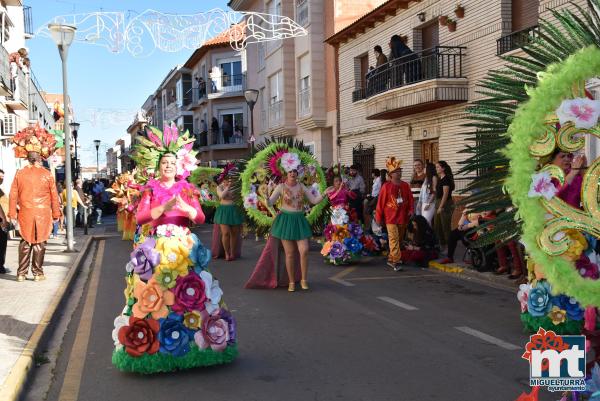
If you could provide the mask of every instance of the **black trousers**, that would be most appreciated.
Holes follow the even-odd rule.
[[[453,259],[456,248],[459,241],[464,242],[462,243],[466,245],[465,236],[466,231],[461,231],[457,229],[454,229],[450,234],[448,242],[448,258]]]
[[[0,229],[0,267],[4,267],[6,256],[7,245],[8,237],[8,233],[3,230]]]

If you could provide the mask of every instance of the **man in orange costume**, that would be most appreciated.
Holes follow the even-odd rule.
[[[52,222],[60,217],[60,212],[54,178],[49,171],[42,166],[40,153],[33,151],[28,151],[27,158],[29,165],[18,171],[12,183],[9,198],[9,218],[13,222],[18,219],[19,229],[22,239],[19,245],[19,264],[17,274],[17,281],[24,281],[28,272],[30,264],[35,281],[44,280],[43,264],[47,241],[51,232]]]
[[[389,249],[388,260],[387,264],[396,271],[402,270],[400,245],[404,237],[409,220],[414,208],[414,201],[411,189],[409,184],[401,180],[402,172],[402,161],[394,159],[396,157],[389,157],[386,161],[386,166],[391,179],[382,185],[378,198],[375,217],[376,222],[381,225],[385,223],[388,235]]]

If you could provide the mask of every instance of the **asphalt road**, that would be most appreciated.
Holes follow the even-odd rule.
[[[123,308],[124,268],[131,244],[116,238],[105,239],[101,265],[97,265],[96,286],[93,274],[66,333],[48,399],[95,401],[117,400],[140,401],[176,400],[245,401],[291,400],[406,401],[440,400],[449,401],[513,401],[523,391],[528,391],[528,365],[521,357],[523,346],[529,337],[522,332],[518,316],[519,306],[514,293],[459,279],[429,270],[408,267],[404,272],[396,273],[385,268],[383,260],[371,260],[351,268],[325,265],[315,247],[311,254],[310,291],[289,293],[285,290],[248,290],[242,289],[265,243],[247,239],[244,244],[243,258],[234,262],[212,261],[210,269],[220,281],[225,300],[238,322],[239,358],[230,365],[148,376],[121,373],[111,365],[113,319]],[[211,225],[197,231],[207,247]]]

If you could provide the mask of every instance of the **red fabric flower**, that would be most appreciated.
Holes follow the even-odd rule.
[[[139,357],[145,353],[152,354],[156,353],[159,350],[160,344],[157,337],[160,326],[158,321],[153,319],[142,319],[131,316],[129,320],[129,325],[121,327],[118,334],[119,342],[125,346],[125,349],[128,354],[134,357]]]

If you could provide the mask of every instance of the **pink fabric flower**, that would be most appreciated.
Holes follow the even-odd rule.
[[[287,152],[282,155],[281,160],[281,164],[283,169],[287,172],[294,170],[297,170],[300,164],[300,159],[298,155],[298,154],[291,152]]]
[[[541,172],[537,173],[532,176],[532,181],[528,195],[530,197],[539,197],[543,196],[547,200],[552,199],[558,192],[558,188],[554,184],[551,177],[550,173],[546,171]]]
[[[519,286],[519,290],[517,296],[517,297],[520,302],[521,310],[521,312],[526,312],[527,310],[528,299],[529,293],[532,287],[531,284],[522,284]]]
[[[556,111],[556,114],[559,119],[560,124],[563,125],[568,122],[573,122],[576,128],[589,129],[593,127],[597,124],[600,113],[600,101],[584,98],[577,98],[564,100]]]
[[[190,271],[188,275],[184,276],[178,276],[176,286],[173,290],[175,297],[175,301],[171,308],[174,312],[180,314],[194,310],[201,311],[205,310],[205,303],[207,299],[205,286],[204,282],[194,271]]]
[[[227,343],[229,339],[229,325],[225,320],[221,318],[220,314],[214,314],[202,320],[202,325],[201,330],[197,331],[194,337],[195,341],[199,348],[203,350],[210,347],[214,351],[222,351],[227,347]]]
[[[196,167],[197,160],[194,156],[190,154],[188,150],[183,148],[176,153],[177,159],[176,163],[177,171],[177,175],[182,177],[187,174],[188,176],[190,171],[195,169]]]
[[[268,164],[271,172],[274,176],[280,177],[282,176],[282,172],[280,170],[278,165],[279,161],[283,155],[283,154],[287,153],[283,150],[280,150],[275,153],[270,159]]]

